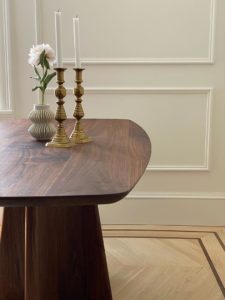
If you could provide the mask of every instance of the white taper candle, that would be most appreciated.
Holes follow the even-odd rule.
[[[79,18],[78,16],[74,18],[73,19],[73,25],[74,41],[75,57],[75,68],[81,68],[80,53],[80,40],[79,23]]]
[[[56,63],[58,68],[62,68],[63,67],[62,58],[62,35],[61,18],[61,13],[62,12],[58,11],[56,12],[55,13],[55,31],[56,49]]]

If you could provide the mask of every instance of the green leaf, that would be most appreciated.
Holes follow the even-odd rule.
[[[56,72],[52,72],[54,73],[49,74],[46,78],[43,83],[44,83],[45,88],[46,88],[48,84],[56,74]]]
[[[45,55],[44,57],[44,61],[43,61],[46,68],[49,69],[50,69],[50,66],[48,61]]]
[[[32,91],[34,91],[38,89],[38,88],[42,88],[39,86],[37,86],[33,88]]]
[[[42,83],[45,79],[48,73],[48,70],[46,70],[40,82]]]
[[[45,55],[45,51],[44,49],[40,55],[40,60],[39,65],[40,63],[43,69],[44,67],[44,61]]]
[[[34,68],[35,72],[39,79],[40,81],[41,79],[41,77],[36,66],[34,66]]]

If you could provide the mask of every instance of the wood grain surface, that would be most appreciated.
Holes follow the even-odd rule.
[[[25,208],[16,208],[4,208],[3,222],[1,230],[0,239],[0,300],[24,300],[24,283],[25,272],[24,268],[25,264]]]
[[[83,123],[88,135],[92,137],[93,142],[82,145],[78,145],[70,149],[50,148],[46,148],[42,142],[35,142],[27,131],[30,122],[26,120],[4,121],[0,121],[0,206],[37,206],[83,205],[107,203],[111,203],[119,200],[125,197],[132,189],[143,174],[149,161],[150,155],[150,142],[149,138],[142,128],[133,122],[128,120],[96,120],[84,120]],[[67,120],[66,125],[66,130],[68,134],[73,130],[74,120]]]
[[[82,300],[112,300],[111,290],[110,286],[99,215],[97,206],[76,206],[68,208],[64,207],[55,208],[51,207],[31,207],[27,208],[27,246],[26,251],[27,255],[26,260],[26,300],[71,300],[75,299]]]

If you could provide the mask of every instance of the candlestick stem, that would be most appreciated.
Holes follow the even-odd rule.
[[[46,146],[49,147],[58,147],[67,148],[72,146],[72,145],[66,133],[64,128],[63,123],[67,118],[66,113],[64,107],[64,103],[65,103],[63,99],[66,95],[66,90],[64,86],[63,87],[64,79],[64,74],[65,68],[55,68],[55,69],[57,73],[57,82],[58,86],[55,91],[55,95],[58,99],[56,103],[58,104],[56,112],[55,119],[58,123],[57,129],[56,133],[51,142],[47,143]]]
[[[81,121],[81,120],[84,116],[84,113],[82,105],[82,97],[84,93],[84,89],[81,84],[82,84],[83,80],[82,79],[82,71],[85,69],[79,68],[74,68],[75,74],[75,78],[76,86],[74,89],[74,94],[76,98],[75,102],[76,102],[75,110],[73,115],[76,120],[74,129],[72,133],[71,132],[70,140],[72,144],[76,144],[87,143],[91,141],[93,140],[89,137],[87,135],[84,131]]]

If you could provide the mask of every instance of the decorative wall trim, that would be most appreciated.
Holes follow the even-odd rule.
[[[35,40],[36,44],[38,44],[43,43],[43,39],[42,24],[42,0],[34,0],[34,13],[35,31]],[[40,96],[40,91],[38,88],[37,95],[37,103],[39,102]]]
[[[209,169],[208,163],[207,165],[205,161],[203,165],[167,165],[151,165],[151,163],[150,162],[146,169],[148,171],[163,171],[163,172],[167,171],[171,172],[172,171],[207,171],[208,173]]]
[[[81,62],[85,65],[112,65],[110,64],[117,65],[126,65],[133,64],[131,65],[150,64],[155,64],[159,65],[164,64],[213,64],[214,62],[214,55],[215,33],[215,14],[216,0],[210,0],[210,21],[209,38],[208,53],[208,57],[200,57],[192,58],[188,57],[180,58],[137,58],[116,58],[118,59],[112,58],[83,58]],[[35,13],[36,35],[36,41],[42,41],[42,30],[41,26],[42,22],[42,10],[41,8],[42,0],[34,0],[35,4]],[[63,61],[65,65],[74,65],[74,58],[64,58]]]
[[[210,21],[209,36],[208,53],[208,57],[204,58],[199,57],[193,58],[188,57],[180,58],[129,58],[131,59],[123,58],[117,58],[119,59],[111,58],[84,58],[81,62],[85,65],[102,65],[100,64],[109,65],[113,64],[118,65],[122,65],[133,64],[137,65],[148,64],[155,64],[159,65],[172,64],[176,65],[177,64],[214,64],[214,55],[215,33],[215,18],[216,4],[216,0],[210,0]],[[74,58],[65,58],[64,61],[66,65],[74,64]]]
[[[210,13],[211,11],[210,18],[210,23],[209,40],[209,54],[208,56],[211,63],[214,63],[215,56],[214,58],[215,52],[214,50],[215,46],[215,36],[216,18],[216,0],[211,0],[210,5]]]
[[[210,158],[211,140],[211,127],[212,121],[211,123],[212,111],[212,106],[213,92],[213,88],[212,88],[208,91],[207,95],[207,99],[206,116],[206,124],[205,143],[205,166],[207,171],[211,170],[210,169]]]
[[[190,199],[203,200],[210,199],[225,200],[225,192],[207,192],[209,193],[203,192],[199,193],[183,192],[145,192],[147,193],[141,192],[132,192],[125,198],[130,200],[143,199]]]
[[[85,87],[85,93],[90,94],[208,94],[213,89],[210,87]],[[73,93],[73,88],[68,88],[68,91]]]
[[[198,65],[205,65],[212,64],[214,63],[213,59],[214,58],[210,56],[206,58],[181,58],[183,59],[177,58],[151,58],[153,59],[147,58],[129,58],[131,59],[124,58],[120,58],[116,59],[112,58],[98,58],[100,59],[92,58],[87,58],[81,59],[83,65],[181,65],[191,64]],[[64,64],[69,66],[74,65],[74,58],[64,58],[63,60]],[[210,54],[212,52],[213,54],[212,50],[209,50]],[[211,49],[215,48],[212,45]]]
[[[144,87],[137,87],[133,88],[127,87],[85,87],[85,93],[88,94],[150,94],[206,94],[206,121],[205,144],[204,163],[201,165],[153,165],[149,164],[146,171],[209,171],[210,163],[210,147],[211,125],[211,108],[213,88],[211,87],[159,87],[150,87],[152,88]],[[73,94],[73,87],[67,87],[68,94]],[[54,93],[54,88],[49,88],[45,91],[50,94]]]
[[[1,87],[3,90],[4,88],[5,100],[3,106],[5,110],[10,110],[12,107],[12,100],[11,71],[11,58],[10,60],[11,54],[10,31],[10,10],[9,6],[10,4],[8,0],[3,0],[2,3],[2,10],[3,17],[2,21],[3,31],[3,43],[4,47],[3,51],[4,59],[4,66],[0,66],[2,67],[4,71],[5,79]]]
[[[7,110],[1,111],[0,109],[0,119],[10,119],[14,117],[14,112],[11,110]]]
[[[85,87],[85,94],[210,94],[213,89],[212,87]],[[74,87],[66,87],[68,95],[69,94],[73,94]],[[54,88],[50,87],[46,90],[47,93],[52,94],[54,93]]]
[[[176,91],[174,89],[173,93],[180,93],[178,92],[187,93],[192,93],[196,94],[198,93],[202,94],[206,93],[207,94],[206,105],[206,122],[205,129],[206,127],[205,136],[205,146],[204,161],[203,165],[179,165],[181,166],[175,165],[153,165],[149,164],[147,168],[147,171],[209,171],[210,169],[210,157],[211,135],[211,120],[212,104],[212,100],[213,88],[200,88],[194,89],[196,88],[192,88],[187,90],[183,89],[183,90],[180,89]]]

